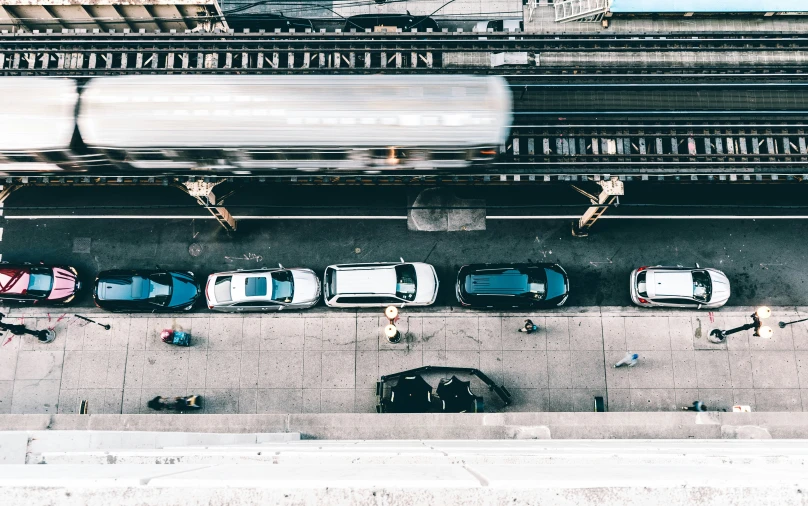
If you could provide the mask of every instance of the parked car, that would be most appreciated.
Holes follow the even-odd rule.
[[[393,305],[406,306],[427,306],[433,304],[437,296],[439,283],[434,267],[430,264],[414,262],[405,262],[403,260],[399,263],[375,263],[331,265],[326,268],[324,276],[324,298],[327,305],[333,307],[373,307]]]
[[[26,264],[15,265],[2,262],[0,266],[0,301],[43,304],[65,304],[71,302],[75,297],[81,286],[76,268],[66,266],[53,266]]]
[[[630,278],[630,289],[632,301],[637,305],[643,307],[673,307],[698,309],[703,308],[715,308],[723,306],[728,300],[731,294],[729,281],[724,273],[718,270],[709,268],[700,268],[697,263],[695,268],[679,266],[670,267],[662,266],[644,266],[632,271]]]
[[[276,268],[234,271],[211,274],[208,278],[205,290],[208,308],[213,310],[230,312],[253,311],[269,311],[287,309],[305,309],[314,306],[319,300],[321,289],[320,281],[312,270],[300,268],[287,269],[280,266]]]
[[[96,279],[93,296],[96,306],[112,311],[190,311],[202,293],[193,273],[185,271],[130,270],[110,270],[99,273]]]
[[[545,264],[476,264],[463,266],[459,271],[456,286],[456,297],[463,306],[486,308],[521,308],[525,307],[540,308],[558,307],[565,303],[569,294],[569,281],[566,271],[557,264],[543,263]]]

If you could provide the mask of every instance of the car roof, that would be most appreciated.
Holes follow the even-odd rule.
[[[679,271],[651,270],[647,275],[646,282],[646,288],[649,296],[654,297],[667,296],[684,297],[693,298],[693,283],[692,274],[690,270]],[[648,277],[652,277],[649,281]]]
[[[468,293],[473,294],[506,294],[517,295],[526,293],[528,290],[528,275],[516,269],[508,269],[501,272],[486,272],[478,274],[470,273],[465,280],[465,288]],[[488,270],[502,270],[500,269],[485,269]]]
[[[335,293],[340,295],[349,294],[358,294],[395,293],[396,283],[396,278],[395,265],[390,265],[386,266],[352,268],[335,270]]]
[[[145,277],[137,274],[119,274],[115,275],[106,276],[98,281],[98,285],[97,295],[100,300],[124,300],[128,301],[135,300],[142,300],[148,298],[149,292],[149,284]]]
[[[268,299],[272,298],[272,291],[271,272],[237,272],[228,275],[232,276],[231,283],[231,297],[233,302],[238,302],[247,300]]]

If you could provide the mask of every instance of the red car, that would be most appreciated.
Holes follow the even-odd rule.
[[[0,264],[0,301],[7,301],[49,304],[63,304],[71,302],[75,297],[80,287],[76,269],[69,267],[37,265],[20,265]]]

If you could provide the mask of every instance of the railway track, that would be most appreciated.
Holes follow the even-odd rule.
[[[84,76],[138,73],[163,73],[374,72],[500,72],[492,67],[491,53],[518,53],[507,65],[529,74],[551,74],[632,71],[658,74],[687,72],[708,73],[718,71],[734,74],[762,71],[775,74],[791,72],[801,73],[808,62],[808,37],[803,35],[765,34],[738,34],[734,36],[711,34],[689,37],[667,34],[636,35],[631,37],[594,35],[557,36],[510,33],[419,32],[415,33],[344,33],[325,32],[292,34],[218,33],[117,33],[5,34],[0,37],[0,73],[7,75],[59,75]]]
[[[9,173],[4,179],[8,183],[44,184],[137,182],[159,184],[175,179],[224,177],[259,181],[306,183],[317,182],[349,184],[432,183],[448,182],[463,183],[535,182],[620,177],[697,181],[729,180],[750,181],[800,181],[808,177],[808,124],[801,122],[757,123],[696,123],[692,122],[654,123],[637,122],[620,125],[606,124],[561,125],[532,123],[515,125],[497,160],[489,165],[452,173],[426,170],[330,171],[309,171],[269,170],[250,173],[222,174],[202,172],[162,174],[157,171],[144,171],[139,174],[124,173],[100,162],[88,172],[47,175]]]

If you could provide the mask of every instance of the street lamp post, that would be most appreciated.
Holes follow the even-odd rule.
[[[28,329],[23,325],[2,323],[2,319],[6,315],[0,312],[0,330],[5,331],[9,331],[13,334],[18,335],[22,335],[26,334],[34,336],[40,341],[44,343],[51,343],[55,338],[55,333],[52,329],[32,330]]]
[[[757,309],[755,313],[751,315],[753,322],[729,330],[713,329],[709,334],[719,343],[724,341],[728,335],[747,330],[754,329],[754,337],[771,338],[773,333],[772,328],[763,324],[762,320],[771,316],[771,309],[764,306]]]
[[[808,321],[808,318],[804,318],[798,320],[787,322],[779,322],[778,325],[780,328],[784,328],[788,325],[789,325],[805,321]]]
[[[388,318],[389,324],[385,327],[384,332],[385,336],[391,344],[398,344],[401,340],[401,335],[396,326],[395,323],[398,317],[398,309],[394,306],[388,306],[385,311],[385,316]]]

